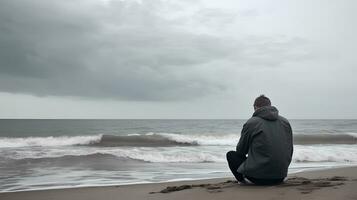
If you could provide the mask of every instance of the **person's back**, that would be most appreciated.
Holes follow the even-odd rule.
[[[236,151],[231,151],[227,153],[227,158],[230,168],[238,181],[243,182],[245,177],[252,182],[258,184],[274,184],[282,182],[287,175],[288,167],[291,161],[293,149],[292,132],[291,127],[287,119],[279,116],[278,111],[275,107],[270,105],[270,100],[264,96],[259,96],[254,103],[255,111],[252,118],[251,118],[244,124],[240,139],[236,149]],[[245,157],[247,153],[249,157]]]

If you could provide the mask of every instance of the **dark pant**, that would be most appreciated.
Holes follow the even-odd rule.
[[[228,163],[230,169],[237,180],[237,181],[242,182],[246,182],[244,181],[244,177],[246,178],[253,183],[257,185],[272,185],[279,184],[283,182],[284,178],[274,179],[259,179],[251,177],[245,176],[237,171],[239,167],[247,158],[246,156],[243,156],[239,154],[235,151],[230,151],[228,152],[227,152],[226,156]]]
[[[240,165],[246,160],[246,156],[239,155],[236,151],[230,151],[228,152],[227,152],[226,156],[228,163],[230,169],[237,180],[237,181],[242,182],[244,182],[244,179],[243,174],[242,174],[238,172],[237,171]]]

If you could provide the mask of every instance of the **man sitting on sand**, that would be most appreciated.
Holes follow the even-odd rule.
[[[258,185],[270,185],[282,183],[287,175],[288,167],[291,161],[293,152],[293,147],[292,130],[288,120],[278,114],[278,110],[273,105],[272,107],[269,98],[262,95],[255,99],[254,106],[255,111],[253,115],[244,125],[241,134],[240,139],[235,151],[230,151],[226,154],[229,167],[235,177],[239,183],[246,183],[249,181]]]

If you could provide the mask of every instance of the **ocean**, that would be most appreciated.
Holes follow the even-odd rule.
[[[120,120],[84,120],[2,119],[0,123],[0,192],[34,190],[58,188],[131,184],[200,179],[223,177],[233,177],[229,171],[225,158],[226,151],[234,150],[239,139],[241,128],[246,120]],[[357,120],[290,120],[294,134],[294,150],[293,159],[289,169],[289,173],[307,170],[352,165],[357,165]]]

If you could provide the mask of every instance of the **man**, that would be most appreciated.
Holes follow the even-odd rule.
[[[235,177],[239,183],[246,183],[248,181],[258,185],[270,185],[282,183],[284,179],[287,175],[288,167],[291,161],[293,152],[293,147],[292,130],[288,120],[278,114],[278,110],[273,105],[272,107],[269,98],[262,95],[255,99],[254,106],[255,111],[253,115],[244,125],[242,130],[240,139],[238,143],[235,151],[230,151],[226,154],[229,167]]]

